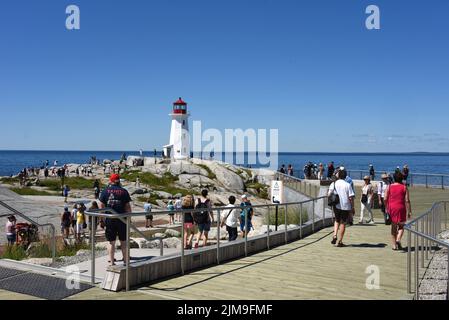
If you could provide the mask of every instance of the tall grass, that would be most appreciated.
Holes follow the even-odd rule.
[[[7,246],[1,257],[1,258],[6,259],[17,260],[19,261],[24,259],[27,257],[25,249],[24,250],[23,246],[18,245],[14,245],[12,246]]]
[[[66,177],[64,180],[64,184],[68,185],[71,189],[76,189],[80,190],[87,189],[92,189],[93,187],[93,182],[95,182],[91,179],[87,179],[82,177]],[[61,191],[61,179],[57,178],[47,178],[49,179],[44,179],[40,180],[39,186],[48,188],[49,189],[53,191]]]
[[[57,195],[57,193],[53,192],[43,191],[45,190],[39,190],[33,189],[29,187],[25,187],[21,188],[11,188],[10,190],[20,195],[40,196],[50,196]]]
[[[287,210],[287,222],[285,222],[285,207],[280,206],[278,210],[278,225],[287,224],[300,225],[300,222],[305,223],[308,221],[309,217],[308,211],[304,208],[301,213],[300,210],[301,209],[292,207]],[[264,224],[275,225],[276,223],[276,219],[275,208],[271,209],[268,217],[268,222],[266,216],[264,219]]]

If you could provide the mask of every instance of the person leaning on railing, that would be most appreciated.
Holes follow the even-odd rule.
[[[403,175],[400,171],[394,173],[394,182],[388,188],[385,193],[385,202],[387,205],[387,212],[389,213],[391,220],[391,233],[393,246],[392,247],[393,250],[402,250],[401,241],[404,231],[404,226],[408,218],[411,219],[412,212],[408,188],[403,183]]]

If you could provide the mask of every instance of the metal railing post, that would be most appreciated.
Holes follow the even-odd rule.
[[[426,173],[425,178],[425,183],[427,189],[428,187],[428,177]]]
[[[418,234],[415,234],[415,296],[416,300],[419,300],[419,243]],[[416,223],[415,230],[418,231],[418,226]]]
[[[163,256],[163,239],[161,238],[159,239],[160,251],[160,256]]]
[[[441,176],[441,186],[444,191],[444,176]]]
[[[423,250],[423,252],[421,254],[421,266],[424,270],[425,265],[424,267],[424,237],[421,237],[421,250]],[[425,233],[424,230],[424,220],[421,219],[421,221],[417,221],[417,225],[419,222],[421,225],[421,233]]]
[[[429,220],[430,222],[429,216],[430,215],[426,214],[425,223],[425,232],[428,236],[429,232]],[[425,241],[426,247],[425,257],[427,261],[429,258],[429,254],[428,256],[429,250],[429,241],[426,237]]]
[[[287,224],[287,217],[288,205],[285,205],[285,218],[284,222],[286,223],[284,223],[285,229],[284,227],[285,231],[285,235],[284,233],[285,240],[285,244],[289,243],[288,242]]]
[[[302,219],[303,209],[303,205],[304,204],[300,203],[300,220],[299,218],[300,222],[300,239],[302,239],[302,231],[303,227],[302,224],[303,226]]]
[[[96,218],[95,216],[91,216],[91,228],[90,232],[91,246],[91,284],[94,285],[95,283],[95,234],[96,222]]]
[[[325,228],[325,211],[326,213],[325,206],[325,198],[323,198],[322,201],[322,208],[323,206],[322,215],[322,227]]]
[[[181,233],[182,242],[181,251],[181,272],[183,276],[185,273],[185,254],[186,236],[184,228],[185,220],[185,214],[183,211],[181,214],[182,217],[181,222],[182,220]],[[193,242],[193,239],[192,240]]]
[[[315,200],[312,200],[312,232],[316,231],[315,230],[314,226],[315,224]]]
[[[130,283],[129,279],[130,275],[129,269],[130,265],[130,220],[131,218],[130,217],[126,217],[126,237],[127,241],[126,252],[126,260],[125,258],[126,264],[126,291],[129,291],[130,289]]]
[[[270,213],[270,208],[268,205],[267,210],[268,208],[267,213],[267,249],[270,250],[270,219],[269,221]]]
[[[245,236],[245,257],[247,257],[248,253],[247,243],[248,241],[248,210],[245,210],[245,224],[244,228]]]
[[[221,235],[220,237],[221,225],[221,214],[220,210],[217,210],[217,264],[220,264],[220,241]]]
[[[52,239],[52,264],[54,264],[56,260],[56,233],[54,225],[51,225]]]
[[[409,294],[412,293],[411,288],[411,274],[412,276],[411,267],[411,240],[412,234],[411,230],[406,230],[408,231],[407,246],[407,286],[407,290]]]

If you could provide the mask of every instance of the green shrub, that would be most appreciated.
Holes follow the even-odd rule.
[[[293,207],[288,209],[287,214],[287,224],[299,225],[300,223],[300,212],[299,208],[293,208]],[[278,210],[278,225],[286,224],[285,223],[285,208],[281,206],[280,206]],[[268,222],[269,225],[275,225],[276,221],[275,208],[270,209],[270,210]],[[303,209],[301,213],[302,218],[302,222],[303,224],[307,222],[308,220],[308,214],[307,210]],[[265,216],[264,223],[267,224],[267,220]]]
[[[80,190],[87,189],[92,189],[93,187],[94,180],[81,177],[66,177],[64,180],[64,184],[68,185],[71,189],[76,189]],[[61,179],[59,179],[55,178],[55,179],[50,178],[48,179],[40,180],[39,185],[40,186],[45,187],[53,191],[61,191],[62,186],[61,185]]]
[[[90,246],[88,243],[82,242],[83,243],[79,243],[72,245],[67,245],[62,248],[59,251],[58,249],[57,255],[58,257],[65,256],[74,256],[80,250],[90,250]],[[50,252],[50,256],[51,258],[51,254]]]
[[[19,178],[3,177],[4,178],[0,178],[0,182],[4,183],[5,184],[12,184],[10,185],[17,183],[21,182],[20,181]]]
[[[29,187],[24,187],[22,188],[11,188],[11,192],[12,191],[20,195],[42,196],[50,196],[57,195],[56,193],[52,192],[45,191],[43,190],[39,190],[33,189]]]
[[[212,179],[210,180],[215,180],[217,178],[215,173],[213,173],[211,169],[207,166],[203,164],[198,164],[196,165],[202,168],[207,171],[208,175],[208,178]]]
[[[18,260],[22,260],[26,258],[26,252],[23,246],[18,245],[15,245],[11,246],[7,246],[6,249],[2,255],[1,258],[5,259]]]

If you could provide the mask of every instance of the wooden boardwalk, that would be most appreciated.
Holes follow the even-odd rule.
[[[95,288],[83,292],[67,298],[71,300],[80,299],[144,299],[148,300],[173,299],[228,299],[232,300],[261,299],[277,299],[281,300],[302,299],[383,299],[392,300],[413,298],[406,292],[406,253],[392,251],[390,244],[389,227],[384,225],[380,210],[375,210],[376,225],[355,225],[347,229],[345,240],[347,247],[337,248],[330,244],[332,228],[324,229],[304,239],[241,259],[193,272],[182,277],[177,277],[136,288],[128,292],[115,293]],[[429,208],[433,202],[449,198],[449,190],[421,189],[413,188],[411,192],[415,215]],[[380,289],[370,289],[365,286],[369,274],[366,273],[367,266],[378,266],[380,274]],[[0,290],[0,299],[29,299],[34,297],[25,296]],[[406,245],[406,236],[402,242]]]

